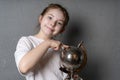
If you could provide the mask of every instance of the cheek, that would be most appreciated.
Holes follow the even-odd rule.
[[[48,21],[48,20],[44,18],[41,20],[41,24],[47,23]]]
[[[63,27],[59,27],[55,29],[57,30],[57,32],[61,33],[61,32],[63,29]]]
[[[57,31],[58,30],[60,30],[64,27],[60,26],[56,26]]]

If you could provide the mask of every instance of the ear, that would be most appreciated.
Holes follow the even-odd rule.
[[[43,16],[41,14],[39,17],[39,23],[41,23]]]

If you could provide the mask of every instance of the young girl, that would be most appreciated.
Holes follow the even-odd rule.
[[[64,73],[59,70],[60,66],[61,66],[61,62],[59,56],[60,52],[59,51],[61,47],[61,46],[67,48],[68,46],[63,44],[61,45],[61,42],[52,38],[59,34],[63,32],[65,30],[65,26],[66,26],[69,20],[69,16],[67,11],[65,8],[58,4],[50,4],[49,6],[44,9],[39,18],[40,28],[39,32],[36,34],[31,36],[31,35],[26,37],[26,36],[21,37],[19,41],[18,42],[15,53],[15,59],[17,67],[20,73],[25,76],[26,80],[63,80],[64,78]]]

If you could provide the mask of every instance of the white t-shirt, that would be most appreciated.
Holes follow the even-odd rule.
[[[59,55],[60,53],[59,51],[55,51],[51,49],[49,49],[45,55],[43,57],[40,63],[41,64],[38,64],[34,70],[29,72],[26,74],[22,74],[19,69],[18,66],[19,63],[22,57],[29,51],[34,48],[42,42],[44,41],[44,40],[36,38],[37,37],[31,36],[27,36],[29,37],[21,37],[19,41],[18,42],[14,56],[15,56],[15,60],[18,70],[19,71],[21,75],[25,76],[26,80],[63,80],[66,75],[67,74],[65,74],[61,71],[59,70],[61,62],[60,59]]]

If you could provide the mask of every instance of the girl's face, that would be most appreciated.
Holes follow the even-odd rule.
[[[41,33],[49,37],[52,37],[60,33],[61,33],[61,32],[63,29],[65,19],[62,11],[58,9],[49,9],[51,10],[47,10],[49,11],[45,13],[46,14],[42,16],[42,14],[39,19],[39,20],[41,27],[40,32],[43,32]]]

